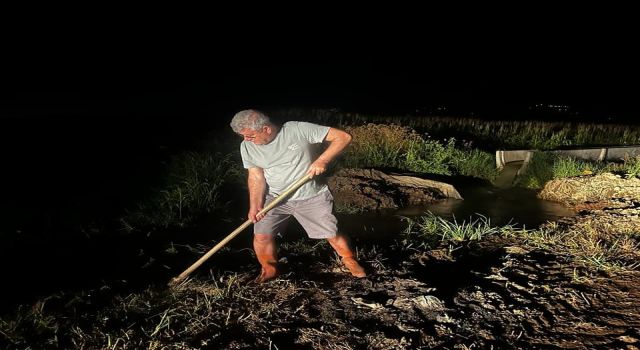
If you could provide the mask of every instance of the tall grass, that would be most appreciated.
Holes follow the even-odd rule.
[[[173,225],[181,226],[188,223],[200,215],[219,209],[224,204],[221,199],[221,190],[223,185],[228,179],[236,176],[238,166],[229,155],[223,155],[219,153],[208,153],[189,152],[173,157],[168,167],[164,188],[159,189],[156,196],[147,202],[140,204],[136,211],[131,212],[121,220],[127,231],[143,226],[167,227]]]
[[[428,117],[430,118],[415,118],[415,122],[403,125],[410,125],[415,128],[424,128],[435,134],[454,135],[464,135],[478,143],[490,148],[523,149],[530,149],[547,150],[570,146],[625,145],[640,144],[640,128],[634,126],[610,124],[593,124],[569,122],[515,121],[490,121],[466,118]]]
[[[469,144],[458,143],[453,137],[443,142],[431,139],[428,135],[420,135],[410,128],[396,125],[367,124],[363,126],[353,127],[347,127],[346,131],[353,135],[353,141],[342,160],[343,166],[361,168],[365,167],[394,168],[409,171],[445,175],[462,175],[493,179],[497,174],[494,156],[486,152],[471,148]]]
[[[418,139],[411,142],[404,156],[402,167],[412,171],[436,174],[451,175],[454,171],[451,161],[455,152],[455,139],[450,139],[446,144],[433,140]]]
[[[514,184],[518,186],[530,188],[542,188],[545,183],[553,179],[601,173],[612,169],[612,165],[606,163],[587,161],[545,152],[535,152],[531,160],[524,170],[522,174],[515,179]]]
[[[616,124],[602,124],[571,122],[517,121],[484,120],[472,118],[425,116],[377,115],[342,112],[336,109],[332,110],[293,110],[274,112],[288,119],[305,120],[337,126],[360,126],[368,123],[383,124],[395,124],[419,130],[429,131],[430,134],[445,137],[455,136],[459,138],[471,139],[485,149],[532,149],[547,150],[567,146],[628,145],[640,144],[640,127]]]
[[[495,155],[478,149],[465,148],[461,149],[454,149],[450,160],[452,168],[454,168],[457,174],[467,176],[483,178],[489,180],[494,180],[498,174],[495,164]]]
[[[358,127],[347,127],[346,130],[353,136],[353,140],[342,160],[343,164],[348,167],[390,167],[401,168],[404,162],[406,154],[411,145],[419,141],[420,137],[417,133],[409,128],[396,125],[389,125],[367,124],[369,125]]]

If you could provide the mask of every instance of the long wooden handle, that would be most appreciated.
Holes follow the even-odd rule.
[[[213,255],[241,232],[252,224],[252,220],[247,220],[232,232],[183,272],[178,276],[173,278],[169,283],[170,286],[174,286],[178,284],[187,277],[195,270]],[[293,184],[279,196],[277,197],[261,210],[257,215],[265,214],[286,198],[288,196],[293,193],[312,178],[314,176],[308,174]]]

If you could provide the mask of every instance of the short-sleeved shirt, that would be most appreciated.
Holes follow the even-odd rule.
[[[266,182],[268,186],[268,193],[273,196],[277,196],[284,192],[289,186],[299,179],[305,176],[316,156],[313,145],[323,142],[329,130],[329,127],[306,122],[291,121],[286,123],[281,127],[276,136],[270,143],[263,145],[257,145],[251,142],[243,141],[240,148],[244,168],[258,167],[263,169]],[[304,185],[287,200],[307,199],[327,190],[327,186],[315,178]]]

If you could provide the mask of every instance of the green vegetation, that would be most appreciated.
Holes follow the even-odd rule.
[[[555,178],[560,178],[590,174],[600,172],[607,167],[604,163],[589,162],[545,152],[535,152],[531,160],[527,165],[523,172],[515,180],[514,184],[518,186],[530,188],[542,188],[545,183]]]
[[[168,167],[168,172],[164,188],[158,190],[157,195],[145,203],[139,205],[139,208],[120,220],[128,232],[140,227],[166,227],[174,225],[181,226],[189,223],[200,215],[218,210],[224,205],[221,191],[224,184],[231,179],[237,179],[239,171],[237,161],[230,156],[217,153],[206,153],[189,152],[173,157]]]
[[[362,207],[358,207],[358,206],[346,204],[339,202],[334,202],[334,208],[335,212],[343,214],[355,214],[364,212],[366,209]]]
[[[407,171],[446,175],[458,175],[473,176],[493,180],[497,175],[494,157],[489,153],[470,148],[470,144],[459,144],[452,138],[443,143],[420,135],[410,128],[394,125],[367,124],[363,126],[346,128],[347,131],[353,135],[353,143],[342,158],[342,165],[347,167],[362,168],[370,167],[387,168],[394,168]]]
[[[463,135],[473,140],[477,143],[495,148],[518,149],[530,149],[547,150],[565,146],[623,145],[640,144],[640,129],[626,125],[604,124],[594,124],[567,122],[517,121],[488,121],[476,119],[460,118],[430,117],[432,118],[415,118],[418,125],[406,124],[418,128],[425,128],[435,134],[442,134]]]
[[[556,223],[550,223],[537,230],[524,232],[522,236],[527,244],[573,257],[577,261],[592,269],[608,271],[628,271],[637,269],[640,265],[639,261],[640,257],[639,251],[640,243],[635,235],[635,228],[637,224],[620,222],[616,225],[621,232],[611,232],[612,225],[606,221],[611,219],[604,217],[588,217],[574,225],[568,226],[562,226]]]
[[[538,189],[543,187],[546,182],[554,179],[611,172],[623,174],[627,177],[638,177],[640,174],[640,157],[635,157],[627,158],[621,163],[607,163],[581,160],[546,152],[535,152],[531,160],[520,176],[517,177],[514,183],[517,186]]]
[[[637,157],[629,157],[624,159],[624,164],[620,167],[619,171],[625,174],[628,178],[635,177],[640,177],[640,156],[635,156]]]
[[[453,221],[445,219],[428,211],[426,214],[416,219],[408,218],[403,218],[407,223],[407,227],[404,232],[406,242],[417,242],[424,247],[432,247],[436,245],[441,241],[460,243],[464,241],[474,241],[481,240],[490,235],[503,234],[517,230],[511,225],[507,225],[500,227],[492,227],[489,219],[481,215],[476,219],[459,223],[454,217]]]
[[[274,324],[283,329],[290,327],[295,330],[281,333],[289,337],[296,336],[296,344],[326,348],[342,342],[332,328],[312,328],[313,324],[332,324],[317,316],[326,310],[312,307],[324,299],[335,303],[335,290],[324,280],[318,288],[317,281],[301,278],[316,263],[322,267],[321,272],[327,274],[343,268],[338,257],[328,262],[329,243],[301,240],[280,244],[292,261],[301,257],[313,258],[313,264],[299,260],[295,278],[277,279],[268,285],[258,286],[249,284],[252,273],[242,274],[210,270],[172,290],[153,286],[127,294],[119,294],[108,286],[73,294],[57,293],[28,307],[20,306],[10,314],[0,317],[0,347],[7,343],[9,348],[53,348],[147,349],[217,347],[221,342],[234,349],[237,339],[245,339],[256,347],[271,348]],[[380,117],[342,114],[336,121],[354,136],[352,145],[340,160],[339,166],[361,168],[373,167],[452,176],[461,175],[493,180],[497,174],[493,154],[474,147],[473,142],[489,147],[542,149],[573,145],[640,143],[640,131],[626,126],[531,122],[490,122],[471,119],[436,118]],[[570,224],[550,223],[537,230],[518,229],[511,225],[496,227],[484,216],[466,221],[450,220],[428,213],[418,218],[405,218],[408,227],[393,245],[383,247],[360,245],[357,256],[377,273],[380,281],[388,273],[406,268],[414,255],[402,256],[401,252],[422,256],[430,250],[448,246],[453,249],[469,242],[500,236],[512,238],[528,249],[543,249],[583,265],[589,270],[624,271],[637,269],[640,263],[637,215],[623,211],[633,209],[624,208],[608,217],[588,216]],[[122,218],[121,223],[128,232],[151,228],[182,227],[225,207],[225,186],[244,182],[245,172],[241,169],[239,156],[210,152],[188,152],[173,157],[168,166],[164,185],[156,190],[156,195]],[[612,171],[631,177],[640,177],[640,157],[629,158],[618,164],[607,164],[578,160],[545,152],[537,152],[516,185],[540,189],[548,180]],[[205,245],[193,246],[169,242],[163,252],[172,256],[179,255],[178,246],[199,256],[211,248]],[[336,205],[336,212],[359,213],[362,208]],[[442,141],[418,132],[412,128],[448,137]],[[371,309],[379,307],[350,298]],[[335,124],[328,120],[313,120],[328,125]],[[334,320],[336,315],[327,312],[327,319]]]
[[[134,294],[110,296],[107,305],[94,306],[95,298],[92,294],[104,297],[109,291],[109,287],[72,296],[59,293],[39,302],[32,309],[17,309],[15,318],[8,320],[0,319],[0,335],[16,348],[26,348],[30,344],[38,344],[47,348],[87,349],[156,349],[165,348],[178,349],[193,348],[183,341],[195,335],[210,332],[220,335],[226,327],[239,322],[250,322],[260,315],[240,315],[223,306],[231,301],[253,300],[252,289],[244,287],[240,274],[228,274],[219,276],[211,276],[211,280],[199,281],[191,281],[184,286],[174,290],[160,290],[152,286]],[[180,333],[182,340],[176,342],[173,338]],[[91,314],[83,314],[87,310],[91,310]],[[263,311],[266,307],[256,311]]]
[[[406,315],[406,310],[362,298],[362,289],[371,288],[371,282],[342,278],[321,280],[321,276],[344,272],[338,259],[330,259],[331,247],[324,241],[317,242],[305,239],[282,244],[283,257],[290,257],[291,274],[259,286],[249,283],[254,271],[241,273],[209,270],[172,289],[161,286],[150,286],[142,290],[119,293],[107,285],[91,290],[69,294],[61,292],[39,301],[30,307],[21,306],[9,314],[0,315],[0,346],[9,349],[41,348],[106,349],[160,349],[270,347],[273,343],[282,346],[289,343],[314,348],[331,348],[330,344],[345,343],[345,334],[352,332],[349,326],[360,320],[363,312],[369,317],[392,309],[393,315]],[[393,244],[385,246],[359,245],[358,258],[365,262],[382,290],[388,288],[396,294],[402,282],[409,289],[400,289],[408,296],[391,300],[424,300],[425,284],[411,275],[429,262],[425,258],[433,249],[448,254],[439,261],[455,262],[453,251],[470,242],[501,236],[519,240],[522,244],[517,247],[505,247],[524,255],[533,249],[544,249],[558,255],[563,262],[577,261],[587,267],[587,273],[597,270],[618,271],[637,269],[639,243],[635,224],[615,234],[607,232],[605,222],[585,221],[568,227],[553,223],[538,230],[521,230],[509,225],[494,228],[486,217],[480,217],[469,222],[444,219],[428,213],[419,219],[407,219],[408,228]],[[508,261],[501,260],[483,277],[500,276],[500,271],[509,268]],[[376,322],[368,322],[373,324],[371,329],[363,329],[361,333],[372,332],[377,326]],[[273,329],[277,329],[287,336],[275,338]],[[341,327],[326,329],[332,320]],[[587,279],[581,276],[574,277],[574,282]],[[550,288],[556,287],[547,280],[542,280]],[[351,309],[358,312],[336,313]]]
[[[520,238],[526,246],[548,250],[564,256],[569,256],[587,268],[595,271],[599,270],[612,271],[628,271],[637,269],[640,265],[640,241],[636,231],[637,223],[635,218],[619,219],[608,217],[587,217],[573,225],[563,226],[556,223],[548,223],[539,229],[533,230],[519,229],[511,225],[497,227],[491,226],[489,218],[481,216],[474,220],[458,222],[456,219],[448,220],[429,212],[418,218],[403,218],[408,223],[400,242],[404,248],[432,249],[444,243],[458,245],[465,242],[481,240],[493,235]],[[618,232],[611,232],[612,225],[610,220],[617,220],[616,225]]]
[[[276,113],[291,119],[305,120],[339,126],[360,126],[368,123],[401,125],[410,128],[427,131],[432,135],[447,137],[455,136],[460,139],[472,140],[486,150],[505,149],[530,149],[547,150],[565,146],[629,145],[640,144],[640,128],[635,126],[612,124],[600,124],[573,122],[513,121],[484,120],[472,118],[425,116],[391,116],[341,112],[337,110],[289,110]]]

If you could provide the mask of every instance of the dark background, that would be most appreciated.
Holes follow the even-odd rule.
[[[85,211],[115,215],[148,194],[169,155],[201,146],[216,133],[215,140],[235,142],[227,123],[239,109],[336,108],[345,112],[422,116],[437,115],[491,119],[621,123],[635,125],[637,121],[638,72],[637,55],[627,38],[595,30],[578,34],[570,32],[548,36],[497,37],[503,30],[486,34],[462,33],[462,39],[430,40],[436,37],[374,30],[367,38],[347,34],[339,41],[326,40],[321,33],[299,39],[300,45],[277,43],[270,37],[221,41],[214,36],[201,41],[162,40],[157,37],[133,35],[119,41],[107,35],[67,38],[48,36],[46,32],[6,49],[8,59],[0,71],[0,155],[3,165],[0,179],[5,186],[2,206],[5,224],[25,216],[30,223],[56,219],[57,213]],[[534,106],[565,105],[569,110],[560,112]]]
[[[205,142],[217,141],[217,151],[237,150],[237,141],[227,124],[236,111],[247,108],[338,108],[345,112],[402,115],[439,115],[510,120],[539,119],[543,120],[624,123],[632,126],[637,123],[638,69],[633,28],[606,25],[601,17],[589,18],[565,31],[548,30],[548,19],[538,17],[528,23],[529,33],[514,32],[513,24],[521,21],[520,13],[512,13],[506,25],[478,15],[473,26],[461,27],[466,20],[454,12],[451,20],[433,28],[425,28],[438,14],[418,11],[419,19],[387,13],[383,18],[360,13],[345,20],[361,19],[350,31],[338,26],[333,15],[311,24],[313,32],[302,31],[299,22],[308,22],[308,13],[292,15],[298,22],[281,22],[266,15],[253,22],[239,14],[229,14],[236,22],[214,27],[222,13],[200,20],[182,17],[203,27],[183,28],[176,15],[155,17],[149,8],[132,21],[143,28],[116,33],[123,22],[119,15],[93,26],[95,12],[72,10],[84,24],[44,13],[49,22],[42,22],[30,11],[30,20],[8,25],[1,45],[3,62],[0,71],[0,262],[2,275],[16,287],[8,291],[18,296],[67,275],[64,284],[75,279],[74,273],[101,276],[88,261],[102,260],[102,272],[114,270],[119,258],[122,271],[128,269],[124,251],[136,252],[139,246],[83,238],[86,231],[95,228],[111,236],[121,235],[115,219],[157,190],[170,155],[200,148]],[[571,106],[567,114],[532,110],[535,104]],[[581,15],[571,12],[556,19],[561,22]],[[157,24],[141,23],[140,18],[157,18]],[[615,18],[617,23],[636,23]]]
[[[451,115],[473,115],[488,119],[502,118],[515,119],[532,118],[524,113],[536,104],[567,105],[587,120],[610,117],[619,122],[635,122],[638,71],[634,57],[623,52],[565,52],[533,50],[529,53],[521,48],[508,53],[493,52],[493,56],[446,56],[422,59],[406,52],[399,56],[357,57],[342,59],[304,55],[284,55],[276,57],[264,52],[254,53],[249,49],[238,58],[224,56],[213,62],[203,62],[199,57],[155,60],[101,56],[48,61],[32,57],[5,70],[2,82],[0,118],[44,117],[55,118],[75,116],[94,119],[143,118],[157,117],[187,119],[212,118],[216,111],[227,113],[249,106],[270,107],[309,107],[332,108],[369,113],[404,113],[422,108],[427,112],[438,107],[446,107]]]

